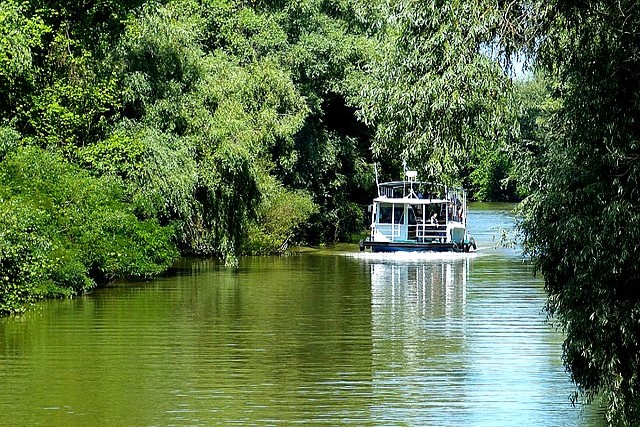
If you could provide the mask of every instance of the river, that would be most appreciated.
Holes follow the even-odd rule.
[[[481,249],[473,254],[427,254],[414,259],[399,255],[359,254],[355,245],[311,251],[284,257],[259,257],[242,259],[237,274],[207,259],[184,259],[170,274],[147,282],[119,282],[77,299],[41,302],[25,315],[0,319],[0,425],[51,426],[269,425],[444,426],[601,426],[602,412],[590,406],[572,406],[568,397],[575,390],[561,363],[562,333],[545,322],[543,285],[517,250],[494,247],[502,229],[512,228],[510,205],[476,204],[469,209],[470,228]]]

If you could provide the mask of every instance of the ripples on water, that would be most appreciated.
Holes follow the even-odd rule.
[[[280,258],[245,258],[237,275],[210,260],[184,260],[171,275],[146,283],[119,283],[80,299],[45,302],[23,317],[0,319],[0,425],[350,425],[465,426],[597,426],[598,415],[590,407],[583,411],[570,405],[568,398],[573,389],[560,361],[562,335],[545,323],[543,287],[516,251],[491,248],[501,227],[509,227],[512,222],[504,209],[472,209],[473,231],[483,250],[473,254],[429,254],[408,260],[405,255],[352,254],[309,254]]]

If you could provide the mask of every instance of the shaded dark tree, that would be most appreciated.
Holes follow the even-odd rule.
[[[640,354],[640,176],[640,13],[637,1],[534,2],[531,6],[537,64],[553,82],[555,103],[545,127],[545,135],[536,147],[538,158],[530,172],[533,193],[523,205],[524,218],[522,224],[526,246],[543,276],[549,297],[547,307],[550,316],[561,325],[566,333],[564,360],[580,393],[589,401],[601,394],[606,399],[608,421],[614,425],[638,425],[640,421],[640,397],[639,390]]]

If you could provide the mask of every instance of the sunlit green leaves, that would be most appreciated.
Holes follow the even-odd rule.
[[[33,66],[33,57],[31,49],[41,44],[41,37],[50,30],[39,16],[29,16],[27,9],[24,5],[12,0],[0,2],[0,76],[11,79],[19,77],[26,77],[29,71]]]
[[[137,15],[129,20],[119,46],[119,55],[122,59],[125,73],[124,77],[127,85],[129,101],[141,103],[143,107],[163,99],[173,100],[193,88],[202,74],[201,61],[203,52],[198,42],[202,36],[204,22],[197,13],[197,8],[193,2],[173,2],[165,6],[150,4],[142,8]]]
[[[15,149],[20,144],[20,140],[21,136],[18,132],[13,129],[9,127],[4,126],[0,126],[0,160],[4,158],[7,154]]]
[[[25,108],[28,103],[24,96],[32,90],[37,78],[37,68],[34,62],[34,55],[33,51],[40,48],[43,36],[51,30],[38,15],[29,15],[26,5],[13,1],[1,1],[0,6],[0,91],[3,101],[0,105],[0,122],[15,118],[18,113]]]
[[[287,189],[270,175],[264,175],[259,182],[260,190],[264,197],[258,207],[256,219],[249,227],[247,241],[243,248],[244,252],[251,254],[262,254],[285,253],[295,236],[296,231],[307,222],[312,214],[317,212],[318,208],[313,202],[310,194],[300,191],[292,191]]]
[[[376,126],[375,152],[381,157],[402,157],[415,167],[423,169],[427,176],[442,179],[442,174],[454,179],[460,178],[460,168],[467,163],[467,155],[482,139],[502,139],[510,132],[508,110],[509,81],[495,58],[491,56],[490,46],[496,36],[495,22],[500,12],[495,6],[487,2],[417,2],[399,1],[394,3],[393,13],[389,13],[384,32],[378,48],[380,55],[374,58],[373,66],[360,92],[363,105],[363,118]]]
[[[139,142],[142,135],[163,135],[166,141],[176,141],[172,152],[180,155],[157,156],[163,151],[146,152],[142,157],[144,174],[137,173],[137,195],[146,193],[160,197],[156,200],[174,208],[166,211],[156,206],[156,212],[168,212],[168,219],[178,221],[182,228],[180,240],[184,248],[192,252],[221,255],[232,262],[238,254],[261,197],[257,182],[267,164],[254,161],[268,156],[268,150],[277,144],[290,145],[293,136],[301,127],[307,112],[304,101],[295,88],[288,74],[265,52],[272,48],[268,42],[259,48],[256,37],[262,34],[273,34],[272,43],[284,37],[269,19],[257,16],[250,8],[246,10],[224,2],[212,2],[213,9],[204,13],[195,5],[182,2],[155,9],[146,8],[128,24],[122,43],[121,52],[132,120],[140,119],[142,131],[132,137]],[[227,18],[220,27],[215,19],[221,16]],[[169,190],[173,187],[182,189],[176,193]],[[153,197],[147,197],[139,200],[153,201]]]
[[[140,221],[121,200],[121,188],[108,178],[96,179],[54,154],[36,148],[18,149],[9,155],[0,163],[0,222],[2,230],[0,234],[0,312],[5,313],[22,309],[24,303],[45,296],[67,296],[83,292],[95,286],[96,281],[110,280],[115,277],[146,276],[163,271],[178,255],[170,240],[173,229],[160,227],[155,220]]]
[[[206,24],[204,45],[211,51],[222,51],[237,59],[240,63],[247,64],[272,56],[276,56],[288,48],[288,36],[282,27],[277,22],[278,14],[260,14],[252,8],[243,6],[242,2],[230,0],[207,0],[203,2],[202,12],[206,19]]]

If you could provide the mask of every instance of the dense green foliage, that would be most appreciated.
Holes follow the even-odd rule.
[[[58,155],[36,148],[21,148],[9,153],[0,166],[0,250],[2,274],[0,278],[0,313],[14,312],[22,301],[43,296],[71,295],[91,289],[97,281],[104,281],[116,277],[142,277],[164,271],[176,257],[177,251],[168,238],[172,232],[169,227],[160,227],[155,220],[140,221],[131,211],[131,206],[122,202],[120,185],[107,178],[94,178],[66,161]]]
[[[510,160],[499,147],[506,134],[502,112],[507,111],[509,80],[485,51],[496,35],[496,23],[483,28],[483,4],[391,2],[350,0],[306,0],[298,2],[272,2],[232,0],[106,1],[86,5],[62,0],[38,2],[0,1],[0,86],[4,99],[0,112],[6,163],[20,147],[39,147],[67,164],[77,188],[90,184],[83,177],[109,182],[140,226],[155,221],[163,227],[166,245],[175,244],[182,254],[218,255],[234,266],[240,254],[280,253],[293,243],[317,244],[345,239],[362,230],[375,179],[371,162],[380,161],[383,176],[397,179],[402,159],[432,175],[444,173],[449,181],[461,181],[467,174],[478,198],[508,199],[513,190],[501,184],[511,175]],[[123,263],[107,275],[89,267],[86,284],[130,273]],[[30,221],[23,205],[15,209],[17,221]],[[25,234],[24,247],[32,247]],[[490,10],[494,20],[499,10]]]
[[[638,202],[640,198],[640,79],[640,12],[637,1],[620,1],[570,2],[535,2],[531,39],[536,41],[537,65],[547,73],[548,100],[537,104],[540,108],[538,138],[518,148],[528,166],[528,181],[533,192],[523,207],[524,217],[522,225],[526,246],[543,276],[549,297],[547,306],[549,313],[565,330],[564,356],[565,363],[580,391],[589,400],[601,395],[607,404],[607,418],[612,425],[638,425],[640,421],[640,347],[640,213]]]
[[[509,107],[510,81],[497,61],[492,56],[501,10],[494,5],[480,1],[455,2],[441,1],[418,2],[397,1],[388,17],[372,65],[372,70],[360,93],[364,117],[367,122],[377,126],[373,149],[381,156],[406,159],[408,163],[421,166],[426,179],[458,181],[463,177],[463,169],[479,157],[474,155],[493,151],[511,134],[513,122],[509,124]]]
[[[67,1],[21,2],[0,1],[0,87],[3,97],[0,113],[2,159],[0,166],[11,171],[17,159],[53,156],[52,162],[69,171],[67,185],[82,194],[102,182],[110,187],[101,191],[132,216],[127,220],[133,228],[155,223],[164,231],[153,239],[168,248],[174,245],[184,254],[218,255],[234,266],[240,253],[280,253],[292,243],[319,243],[347,238],[362,228],[365,204],[374,181],[369,163],[370,130],[355,120],[355,109],[345,102],[354,89],[351,76],[363,68],[370,44],[369,6],[355,1],[247,2],[239,0],[182,0],[156,3],[107,1],[85,5]],[[82,285],[60,279],[46,292],[39,283],[49,277],[27,267],[38,238],[48,242],[48,233],[67,226],[55,220],[34,234],[15,234],[13,243],[3,242],[0,274],[19,281],[19,295],[4,306],[3,311],[17,310],[21,302],[43,295],[82,292],[98,281],[126,275],[142,275],[163,269],[148,268],[145,245],[131,245],[131,259],[139,257],[139,272],[125,259],[110,261],[108,272],[87,254],[94,243],[84,238],[66,255]],[[13,222],[24,225],[36,221],[27,197],[12,200]],[[88,235],[101,233],[97,217],[72,217],[97,228]],[[131,230],[123,229],[104,234],[114,240],[130,238]],[[80,199],[69,198],[69,210],[85,211]],[[9,188],[19,179],[8,172],[5,185]],[[161,253],[157,265],[166,265],[171,256]],[[39,147],[45,151],[22,151],[22,147]],[[22,247],[25,251],[11,252],[9,247]],[[51,178],[43,181],[55,188]]]

